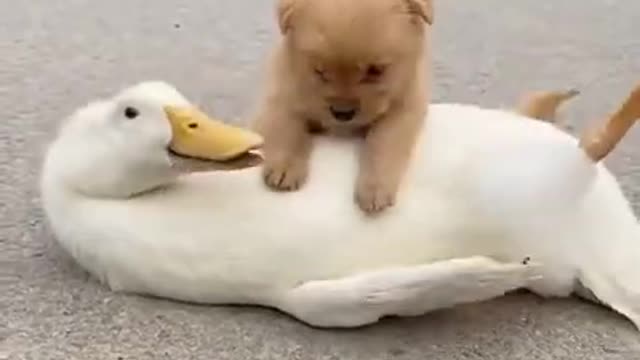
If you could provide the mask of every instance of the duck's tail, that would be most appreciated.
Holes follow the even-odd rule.
[[[606,157],[622,139],[632,126],[640,117],[640,83],[633,90],[622,105],[613,113],[609,116],[603,127],[593,128],[584,133],[580,139],[579,145],[593,162],[598,162]]]
[[[531,118],[552,123],[557,123],[557,110],[563,103],[579,95],[579,91],[576,89],[569,89],[571,90],[557,91],[538,91],[525,94],[521,99],[516,109],[515,109],[517,113]]]

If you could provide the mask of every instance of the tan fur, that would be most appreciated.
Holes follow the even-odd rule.
[[[573,89],[569,90],[563,91],[545,91],[531,92],[524,95],[521,99],[516,110],[519,114],[543,121],[554,123],[557,123],[557,111],[560,105],[578,95],[580,91]]]
[[[416,138],[425,118],[430,97],[430,26],[434,18],[432,0],[279,0],[277,8],[278,25],[283,36],[272,54],[266,86],[255,122],[255,129],[264,136],[264,181],[275,190],[296,190],[303,185],[309,173],[308,159],[312,150],[312,131],[322,131],[332,134],[365,135],[365,144],[362,150],[361,167],[354,193],[357,204],[368,213],[378,212],[394,204],[397,191],[407,167]],[[341,111],[355,109],[359,110],[351,121],[339,121],[330,109]]]
[[[637,85],[625,101],[612,115],[610,115],[602,128],[594,128],[587,131],[580,139],[580,145],[584,150],[588,157],[595,162],[602,160],[609,154],[622,139],[632,126],[640,117],[640,85]]]

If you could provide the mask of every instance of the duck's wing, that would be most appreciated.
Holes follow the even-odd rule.
[[[306,323],[320,327],[357,327],[373,323],[386,316],[418,316],[434,310],[451,307],[461,304],[489,300],[503,295],[507,292],[525,287],[532,281],[539,280],[541,267],[527,260],[520,263],[502,263],[486,257],[475,257],[445,260],[425,265],[400,267],[364,273],[339,279],[307,282],[290,291],[279,308]]]

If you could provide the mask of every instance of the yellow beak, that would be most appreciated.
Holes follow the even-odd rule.
[[[226,124],[221,121],[211,119],[197,108],[168,106],[164,108],[172,129],[172,140],[169,146],[172,151],[179,155],[202,159],[217,161],[225,161],[238,157],[262,146],[263,138],[258,134],[243,128]]]

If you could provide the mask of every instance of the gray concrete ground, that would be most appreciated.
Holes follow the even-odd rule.
[[[78,269],[55,244],[42,218],[36,184],[42,149],[57,121],[83,102],[141,80],[159,78],[171,81],[208,110],[228,118],[242,117],[253,97],[261,58],[274,32],[270,0],[174,0],[156,1],[28,0],[18,1],[0,0],[0,279],[0,359],[447,359],[640,359],[640,334],[625,320],[610,311],[576,300],[545,301],[527,294],[513,295],[491,302],[442,311],[416,319],[387,320],[378,325],[354,331],[324,331],[311,329],[275,312],[261,309],[201,307],[110,293]],[[435,59],[436,100],[473,102],[492,106],[509,105],[525,90],[576,87],[584,93],[566,108],[565,114],[577,128],[611,110],[640,78],[640,39],[635,19],[640,13],[640,2],[617,0],[505,1],[437,0]],[[633,151],[640,138],[636,129],[608,162],[623,183],[626,193],[638,203],[640,159]]]

